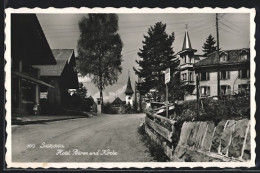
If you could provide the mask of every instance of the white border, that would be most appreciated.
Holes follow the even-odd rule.
[[[189,8],[167,8],[163,9],[157,8],[149,9],[151,8],[110,8],[112,7],[104,8],[72,8],[56,9],[53,7],[46,9],[37,8],[31,9],[26,8],[14,9],[9,8],[5,10],[6,15],[5,22],[6,25],[5,30],[6,37],[5,44],[6,48],[5,55],[5,59],[7,62],[5,66],[6,78],[5,84],[6,92],[6,99],[7,101],[5,107],[7,111],[6,116],[7,125],[6,129],[7,133],[6,150],[7,148],[6,157],[7,168],[9,168],[57,168],[128,168],[132,167],[139,168],[148,167],[153,168],[176,167],[176,168],[183,167],[218,167],[222,168],[247,167],[251,167],[255,166],[255,157],[256,159],[255,149],[256,145],[255,140],[256,135],[255,126],[256,122],[254,117],[256,110],[255,94],[256,90],[254,83],[255,83],[255,77],[254,75],[256,66],[254,59],[256,55],[256,52],[254,48],[255,43],[255,39],[254,37],[256,25],[254,21],[256,13],[255,9],[241,8],[237,9],[233,8],[228,8],[224,9],[218,8]],[[11,63],[11,58],[10,24],[10,19],[11,13],[115,13],[120,13],[193,13],[250,13],[250,51],[251,55],[250,59],[251,79],[250,77],[251,91],[251,161],[245,162],[165,162],[101,162],[83,162],[85,163],[69,162],[56,163],[54,162],[44,163],[32,162],[34,163],[12,162],[11,158],[12,148],[11,142],[12,137],[11,128]]]

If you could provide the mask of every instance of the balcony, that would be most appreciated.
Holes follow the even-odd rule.
[[[195,85],[195,81],[191,80],[186,80],[182,81],[182,83],[184,86],[191,85]]]
[[[181,64],[180,67],[180,69],[193,68],[193,63],[184,63],[186,64]]]

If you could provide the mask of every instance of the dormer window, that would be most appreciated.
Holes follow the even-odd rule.
[[[224,62],[228,61],[228,54],[224,52],[221,52],[220,55],[220,62]]]
[[[248,59],[248,55],[244,54],[241,54],[240,56],[241,60],[247,60]]]
[[[243,49],[240,53],[240,59],[243,60],[248,60],[249,56],[249,52],[247,50]]]

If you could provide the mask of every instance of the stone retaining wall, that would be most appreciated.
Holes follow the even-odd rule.
[[[185,122],[182,126],[180,137],[178,144],[174,151],[172,161],[193,161],[198,162],[221,161],[245,161],[250,160],[251,153],[250,144],[250,121],[247,119],[243,119],[238,121],[232,120],[226,120],[219,122],[217,126],[212,122]]]

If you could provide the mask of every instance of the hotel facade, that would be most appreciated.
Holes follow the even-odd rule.
[[[179,67],[180,77],[184,91],[184,100],[192,100],[196,99],[196,84],[196,76],[198,76],[199,81],[198,85],[199,89],[199,94],[200,98],[211,97],[218,96],[218,71],[219,73],[220,96],[227,95],[231,95],[238,94],[243,92],[248,94],[250,91],[250,49],[246,48],[242,49],[230,50],[225,50],[219,51],[219,57],[216,52],[213,53],[206,56],[194,54],[197,50],[192,48],[187,28],[185,32],[183,46],[181,51],[177,53],[180,63]]]

